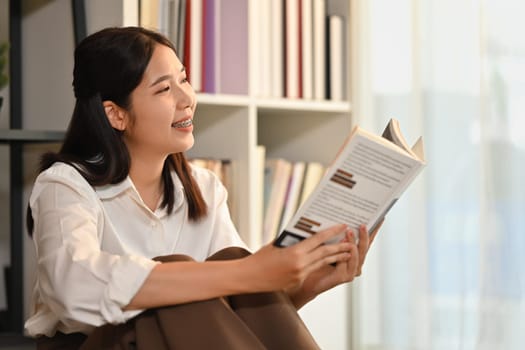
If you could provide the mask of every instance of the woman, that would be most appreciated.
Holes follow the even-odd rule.
[[[35,309],[26,323],[27,333],[38,338],[38,348],[105,348],[145,348],[143,334],[147,333],[148,349],[162,348],[150,345],[161,338],[165,348],[305,349],[318,347],[298,317],[296,310],[320,293],[359,275],[369,244],[369,235],[364,227],[360,229],[358,245],[353,233],[343,225],[332,227],[289,248],[277,248],[270,243],[251,255],[239,237],[230,219],[226,204],[226,190],[210,171],[190,167],[182,154],[194,145],[192,120],[196,104],[194,92],[187,80],[184,67],[176,55],[172,44],[163,35],[141,28],[130,27],[104,29],[84,39],[76,49],[73,85],[76,99],[75,108],[61,151],[43,156],[42,170],[35,183],[30,199],[28,225],[36,247],[38,269],[33,298]],[[345,238],[337,244],[324,245],[323,242],[345,231]]]

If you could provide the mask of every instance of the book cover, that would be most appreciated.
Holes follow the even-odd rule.
[[[167,4],[167,13],[166,15],[168,20],[167,25],[167,36],[174,45],[178,55],[180,52],[178,49],[178,38],[179,24],[180,16],[179,18],[180,4],[180,0],[169,0]]]
[[[203,17],[202,42],[202,91],[206,93],[216,93],[215,85],[216,87],[215,78],[216,77],[215,70],[215,58],[216,54],[215,49],[215,17],[215,0],[203,0],[203,6],[202,13]]]
[[[139,0],[131,0],[127,1],[122,1],[122,26],[135,26],[140,23],[139,14]]]
[[[302,161],[299,161],[292,164],[291,174],[289,178],[288,186],[286,194],[280,226],[279,232],[283,230],[286,223],[288,223],[291,218],[296,211],[298,207],[304,176],[306,165],[306,163]]]
[[[344,50],[345,46],[344,41],[344,20],[342,16],[334,15],[328,16],[328,24],[327,28],[328,32],[328,60],[329,64],[327,65],[328,69],[329,97],[332,101],[340,101],[344,100],[344,89],[345,73]]]
[[[182,60],[185,55],[185,45],[186,29],[187,7],[187,0],[179,0],[178,19],[178,23],[177,44],[176,48],[178,57]]]
[[[284,5],[283,0],[271,0],[270,33],[270,46],[271,44],[270,52],[271,58],[270,65],[271,69],[270,78],[271,87],[270,88],[270,97],[280,98],[284,97],[284,8],[283,10]]]
[[[424,167],[426,163],[423,151],[422,137],[412,147],[408,146],[400,130],[398,121],[391,119],[381,137],[356,126],[343,145],[335,159],[316,188],[291,219],[274,243],[277,246],[289,246],[333,225],[344,223],[356,232],[361,224],[365,224],[371,233]],[[327,243],[335,242],[343,237],[337,237]]]
[[[265,209],[264,214],[262,243],[264,244],[270,241],[276,237],[278,231],[283,209],[288,184],[292,166],[290,162],[280,158],[268,158],[265,163]]]
[[[285,0],[285,96],[288,98],[300,98],[300,79],[299,75],[300,69],[300,27],[299,14],[300,4],[299,0]]]
[[[322,100],[326,98],[326,29],[326,4],[325,0],[317,0],[313,2],[313,69],[314,99],[318,100]]]
[[[160,5],[159,0],[152,0],[148,1],[140,1],[139,24],[142,27],[152,30],[160,31],[160,22],[159,13],[160,15],[159,7]]]
[[[306,168],[300,195],[298,206],[302,205],[310,195],[316,187],[325,173],[326,169],[324,165],[318,162],[309,162],[306,164]]]
[[[260,97],[271,97],[271,87],[272,51],[271,34],[272,36],[272,1],[258,1],[257,6],[258,16],[252,17],[252,20],[256,18],[255,29],[257,37],[256,54],[257,61],[256,66],[267,67],[269,69],[260,69],[254,73],[258,75],[254,87],[254,95]]]
[[[183,20],[184,28],[183,50],[182,54],[183,62],[186,70],[186,75],[188,80],[191,81],[192,73],[193,68],[191,64],[192,60],[191,59],[191,53],[190,46],[192,34],[191,29],[192,28],[191,21],[191,14],[192,0],[186,0],[184,10],[185,15],[184,16],[184,22]]]
[[[219,17],[215,19],[218,21],[218,46],[216,46],[216,54],[218,57],[218,74],[219,78],[216,82],[217,86],[217,93],[226,94],[235,94],[244,95],[248,94],[248,2],[245,0],[223,0],[216,4],[215,9]]]
[[[313,98],[313,5],[312,0],[301,0],[301,68],[302,98],[309,100]]]
[[[193,88],[197,92],[202,92],[202,25],[203,17],[202,19],[203,0],[191,0],[190,17],[190,31],[191,31],[189,47],[190,53],[190,57],[191,75],[189,75],[189,80]]]

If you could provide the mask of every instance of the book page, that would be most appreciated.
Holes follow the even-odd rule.
[[[287,225],[284,232],[288,233],[283,240],[282,245],[290,245],[321,230],[336,224],[345,223],[357,233],[360,225],[365,223],[370,232],[376,222],[384,216],[407,186],[423,164],[409,155],[396,151],[356,132],[332,166],[327,172],[316,189]]]

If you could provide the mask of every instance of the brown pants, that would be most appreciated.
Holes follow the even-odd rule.
[[[37,350],[59,349],[68,350],[72,349],[91,350],[149,350],[198,349],[230,350],[283,349],[289,350],[300,349],[320,349],[300,318],[295,308],[285,293],[278,292],[237,295],[147,310],[124,324],[116,325],[105,325],[97,328],[88,336],[79,333],[67,334],[57,333],[53,338],[41,337],[37,339]],[[227,248],[211,256],[208,260],[223,260],[241,258],[250,253],[240,248]],[[164,262],[188,261],[192,259],[183,255],[171,255],[155,259]]]

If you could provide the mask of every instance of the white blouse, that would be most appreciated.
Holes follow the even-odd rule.
[[[186,254],[201,262],[220,249],[230,246],[246,247],[239,236],[231,220],[226,202],[227,192],[217,177],[210,171],[195,167],[192,171],[208,207],[208,215],[195,223],[187,218],[188,206],[184,196],[182,184],[174,171],[175,203],[172,214],[168,215],[166,209],[157,209],[154,213],[145,205],[129,177],[119,184],[93,188],[74,167],[61,163],[56,163],[37,177],[29,202],[34,220],[33,238],[37,257],[37,276],[33,292],[33,305],[32,316],[24,323],[28,334],[34,336],[41,334],[52,336],[58,330],[64,333],[78,332],[89,333],[96,327],[107,323],[116,324],[125,322],[144,310],[123,311],[122,308],[128,304],[141,286],[156,263],[152,257],[173,254]]]

